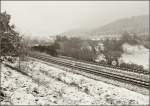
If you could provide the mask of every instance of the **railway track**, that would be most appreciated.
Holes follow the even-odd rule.
[[[111,68],[117,69],[124,70],[122,71],[132,72],[136,73],[141,74],[149,75],[150,73],[149,71],[143,71],[135,69],[133,70],[134,69],[125,68],[118,66],[109,65],[95,62],[91,62],[82,60],[78,60],[74,58],[65,56],[57,56],[64,59],[74,60],[72,61],[78,61],[86,63],[95,65],[102,66],[109,68],[113,69]]]
[[[86,63],[76,62],[71,60],[63,59],[55,57],[45,55],[37,54],[30,54],[30,56],[36,58],[47,62],[51,62],[59,65],[65,66],[67,67],[81,70],[85,72],[99,76],[101,76],[111,79],[119,81],[126,83],[128,83],[139,86],[139,87],[143,87],[148,89],[150,88],[149,83],[149,81],[145,81],[145,80],[139,78],[135,78],[130,76],[125,75],[121,75],[118,73],[114,73],[110,71],[111,72],[106,71],[102,71],[105,69],[106,70],[108,69],[104,67],[100,69],[96,67],[95,69],[95,67],[91,67],[85,64]]]

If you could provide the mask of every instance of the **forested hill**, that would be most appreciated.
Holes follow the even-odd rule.
[[[108,24],[104,26],[98,28],[94,30],[93,29],[93,33],[102,34],[119,34],[123,32],[123,31],[127,31],[133,33],[131,32],[136,33],[148,33],[149,31],[149,16],[147,15],[143,15],[139,16],[136,16],[128,18],[118,20]]]
[[[84,30],[86,29],[82,30],[83,29],[72,30],[61,34],[61,35],[65,35],[69,37],[71,36],[72,38],[72,36],[83,37],[95,36],[112,35],[112,36],[114,35],[123,33],[125,31],[133,33],[142,34],[146,34],[144,33],[148,34],[149,32],[149,16],[147,15],[142,15],[138,16],[135,16],[127,18],[117,20],[106,25],[99,27],[98,28],[89,30],[90,29]]]

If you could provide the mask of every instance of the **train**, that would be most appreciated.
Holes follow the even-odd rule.
[[[74,64],[78,64],[81,62],[79,61],[84,62],[97,65],[108,67],[119,69],[127,71],[135,72],[138,73],[149,74],[149,71],[144,69],[145,68],[141,65],[133,64],[133,63],[131,64],[118,61],[116,58],[112,58],[111,61],[106,60],[102,60],[98,62],[94,61],[92,61],[80,60],[72,57],[64,56],[60,55],[57,51],[57,50],[49,46],[42,46],[38,45],[40,46],[34,46],[30,49],[41,52],[44,52],[52,56],[57,57],[64,58],[66,59],[78,61],[78,62]]]

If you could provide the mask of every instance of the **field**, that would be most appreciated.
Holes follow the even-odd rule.
[[[16,72],[16,71],[9,68],[4,65],[2,65],[1,86],[2,91],[5,95],[1,97],[1,104],[27,105],[48,105],[46,104],[53,105],[67,105],[65,104],[76,105],[107,105],[111,104],[116,105],[145,105],[149,103],[149,96],[143,95],[139,93],[123,88],[119,87],[99,81],[94,80],[81,75],[79,75],[69,72],[67,72],[61,69],[50,66],[40,62],[34,61],[23,62],[24,67],[24,71],[28,73],[28,76],[23,75],[19,72]]]

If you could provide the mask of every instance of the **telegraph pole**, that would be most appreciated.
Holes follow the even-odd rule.
[[[1,39],[3,39],[1,38],[2,37],[2,31],[0,31],[0,77],[1,77],[1,62],[3,61],[1,60]],[[1,14],[1,8],[0,8],[0,14]],[[0,86],[1,86],[1,80],[0,80]],[[0,1],[0,5],[1,5],[1,1]],[[1,79],[1,78],[0,78]],[[0,105],[1,105],[1,104]]]
[[[1,59],[2,53],[2,39],[3,31],[0,31],[0,77],[1,77],[2,67],[2,57]],[[1,85],[1,78],[0,79],[0,87]]]
[[[2,31],[0,31],[0,86],[1,88],[1,70],[2,66],[1,68],[2,63],[1,62],[2,62],[1,57],[1,43],[2,35]],[[0,104],[1,106],[1,102]]]

